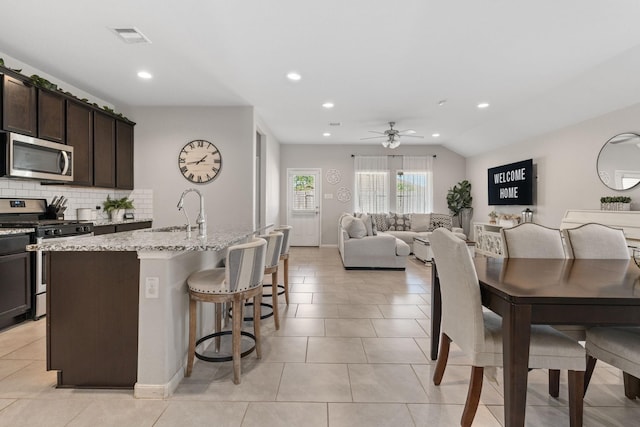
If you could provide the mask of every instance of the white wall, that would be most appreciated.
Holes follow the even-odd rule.
[[[323,198],[321,202],[322,210],[321,239],[321,245],[337,245],[337,223],[339,215],[343,212],[354,212],[353,202],[342,203],[337,200],[336,193],[338,188],[346,187],[353,193],[353,182],[354,174],[352,154],[361,155],[436,155],[434,162],[434,212],[448,213],[446,195],[449,188],[465,178],[465,158],[445,148],[435,145],[412,146],[404,145],[392,151],[384,148],[380,145],[372,144],[368,146],[356,145],[296,145],[282,144],[281,149],[280,208],[282,221],[286,220],[287,168],[318,168],[322,169],[323,178],[322,187]],[[327,183],[324,175],[328,169],[338,169],[341,173],[341,182],[334,185]],[[333,194],[333,199],[324,199],[325,194]]]
[[[596,170],[596,163],[599,151],[610,138],[620,133],[640,131],[640,104],[613,112],[575,125],[490,152],[467,159],[467,176],[473,185],[474,209],[474,221],[488,222],[488,213],[493,209],[487,205],[487,168],[532,158],[537,171],[536,189],[537,197],[535,205],[531,208],[534,212],[534,222],[553,227],[559,227],[562,217],[567,209],[600,209],[599,199],[603,196],[624,195],[632,198],[632,209],[636,210],[640,209],[640,188],[624,191],[611,190],[601,183]],[[509,213],[520,213],[524,206],[494,207],[498,212]]]
[[[256,115],[254,119],[255,121],[256,131],[263,135],[263,144],[262,153],[266,168],[263,172],[264,208],[262,214],[264,219],[263,224],[273,224],[278,225],[284,222],[284,215],[281,219],[280,210],[280,177],[281,173],[280,166],[280,159],[281,145],[271,132],[266,124]]]
[[[134,177],[136,187],[154,189],[154,226],[166,226],[186,223],[185,216],[175,208],[182,192],[189,188],[196,188],[203,193],[209,229],[215,226],[253,225],[254,148],[255,131],[253,107],[139,107],[131,109],[130,116],[137,124],[135,128]],[[184,144],[196,139],[205,139],[215,144],[222,154],[222,170],[215,180],[207,184],[197,185],[189,182],[181,174],[178,167],[178,155]],[[185,200],[185,207],[193,226],[199,209],[198,200],[196,194],[189,194]]]

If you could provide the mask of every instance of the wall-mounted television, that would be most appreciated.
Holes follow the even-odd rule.
[[[533,205],[534,179],[533,160],[529,159],[522,161],[508,164],[488,169],[488,204],[492,206],[495,205]]]

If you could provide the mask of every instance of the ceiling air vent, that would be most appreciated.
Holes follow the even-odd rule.
[[[330,122],[329,125],[332,126],[341,126],[341,122]]]
[[[151,43],[151,41],[145,36],[136,28],[110,28],[120,39],[126,43],[130,44],[137,43]]]

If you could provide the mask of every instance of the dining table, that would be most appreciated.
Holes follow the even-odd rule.
[[[505,427],[524,426],[526,401],[530,333],[532,324],[602,326],[626,325],[631,326],[640,326],[640,268],[631,260],[589,259],[535,259],[477,257],[473,259],[477,274],[481,293],[482,304],[502,317],[504,394],[504,405]],[[435,259],[432,263],[431,326],[431,360],[437,360],[441,323],[441,292]]]

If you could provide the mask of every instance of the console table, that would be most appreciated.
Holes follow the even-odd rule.
[[[500,231],[503,227],[503,226],[497,224],[483,223],[474,223],[474,236],[476,243],[475,249],[477,253],[491,257],[503,257],[503,243]]]
[[[629,245],[629,246],[640,247],[640,211],[615,211],[593,210],[570,210],[566,210],[559,229],[574,228],[587,223],[600,223],[612,227],[622,229]]]

